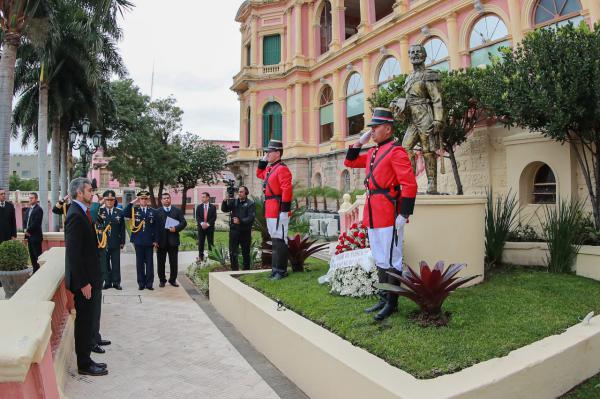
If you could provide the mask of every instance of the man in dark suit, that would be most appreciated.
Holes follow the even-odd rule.
[[[229,198],[223,200],[221,207],[222,212],[231,212],[230,219],[229,248],[231,267],[232,270],[239,270],[238,257],[240,245],[241,248],[244,270],[249,270],[251,261],[250,256],[252,235],[252,228],[255,218],[255,204],[252,200],[248,198],[249,191],[246,186],[240,186],[238,190],[238,199],[233,199],[234,187],[228,188],[228,192]]]
[[[13,239],[17,239],[16,218],[15,213],[15,209],[12,203],[6,201],[6,192],[4,189],[0,189],[0,243]]]
[[[157,267],[160,283],[160,287],[164,287],[167,281],[165,273],[166,259],[168,254],[170,269],[169,282],[172,286],[179,287],[176,281],[178,272],[178,248],[180,244],[179,234],[187,225],[183,212],[179,209],[171,205],[171,198],[169,193],[163,193],[161,199],[162,207],[157,210],[157,240],[158,244],[157,257],[158,267]],[[165,226],[168,220],[170,218],[179,222],[176,226],[171,226],[168,230]]]
[[[99,247],[101,250],[101,267],[104,284],[103,289],[114,288],[118,290],[122,290],[121,284],[120,261],[120,252],[123,248],[125,244],[125,224],[122,210],[116,207],[116,193],[112,190],[108,190],[103,193],[103,205],[98,211],[98,215],[96,221],[96,226],[98,237]]]
[[[93,328],[95,311],[94,307],[101,299],[101,291],[102,285],[99,254],[97,244],[97,240],[90,210],[92,195],[92,189],[90,180],[85,178],[76,178],[70,183],[69,190],[73,205],[68,209],[65,227],[65,244],[66,250],[65,273],[65,280],[66,286],[74,295],[76,313],[75,326],[75,344],[78,370],[79,374],[97,376],[109,374],[105,364],[94,362],[91,358]]]
[[[43,236],[42,229],[43,211],[41,206],[38,202],[38,194],[34,192],[29,194],[29,202],[30,206],[25,215],[24,230],[25,239],[27,239],[30,258],[34,274],[39,268],[38,257],[42,254],[42,246]]]
[[[147,289],[153,290],[154,275],[153,258],[153,248],[157,247],[156,226],[157,228],[156,211],[148,206],[149,204],[150,193],[144,190],[139,192],[136,199],[127,205],[123,212],[125,218],[129,218],[131,222],[131,241],[134,245],[136,254],[137,281],[139,290]]]
[[[197,223],[198,233],[199,260],[204,261],[204,245],[206,239],[208,242],[208,249],[211,250],[214,244],[214,233],[216,218],[217,217],[215,205],[209,203],[210,197],[208,192],[203,192],[201,198],[202,203],[197,206],[195,215]]]

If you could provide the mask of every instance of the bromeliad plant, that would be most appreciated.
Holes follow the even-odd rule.
[[[423,325],[446,325],[448,322],[448,317],[442,310],[442,306],[445,300],[454,290],[479,276],[473,276],[460,278],[455,277],[457,273],[467,266],[464,264],[452,264],[444,270],[444,261],[438,261],[432,271],[426,261],[420,261],[420,274],[417,274],[411,267],[406,265],[408,269],[402,275],[395,271],[386,272],[397,281],[397,284],[391,283],[376,283],[375,287],[388,292],[411,299],[419,306],[420,312],[417,318]]]
[[[291,265],[293,272],[300,272],[304,271],[304,263],[307,258],[327,247],[329,243],[316,244],[317,240],[311,240],[310,236],[306,235],[302,238],[300,234],[296,234],[293,238],[288,237],[288,250],[289,262]]]

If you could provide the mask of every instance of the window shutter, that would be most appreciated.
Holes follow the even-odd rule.
[[[270,36],[265,36],[263,39],[263,65],[276,65],[280,63],[281,55],[281,50],[280,35],[272,35]]]
[[[282,117],[281,113],[277,113],[273,115],[273,138],[277,140],[282,140]]]
[[[262,122],[263,120],[263,126],[262,130],[263,134],[263,147],[267,147],[270,139],[270,119],[271,115],[265,114],[267,115],[263,115]]]

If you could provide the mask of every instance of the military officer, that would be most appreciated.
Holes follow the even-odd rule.
[[[441,148],[441,136],[444,125],[444,114],[441,91],[441,76],[439,71],[425,68],[425,62],[427,54],[423,45],[414,45],[409,48],[409,58],[413,66],[413,71],[406,79],[404,86],[406,98],[397,98],[390,105],[397,118],[407,120],[409,125],[403,139],[402,146],[407,150],[414,171],[416,171],[416,164],[414,148],[418,143],[421,147],[425,163],[425,169],[428,181],[427,194],[438,194],[437,187],[437,170],[436,149]]]
[[[263,191],[265,199],[265,216],[269,233],[272,240],[272,279],[278,280],[287,276],[288,253],[287,240],[289,220],[292,197],[292,175],[289,169],[281,160],[283,152],[282,142],[278,140],[270,140],[265,156],[259,161],[256,173],[257,177],[263,180]]]
[[[157,247],[157,220],[155,210],[149,207],[149,192],[144,190],[138,193],[136,200],[132,201],[123,211],[124,217],[130,219],[131,235],[131,242],[134,244],[136,255],[137,281],[139,290],[147,289],[153,290],[154,275],[153,262],[153,248]]]
[[[378,271],[379,282],[389,282],[391,277],[385,271],[392,268],[402,272],[402,246],[404,226],[413,210],[417,191],[416,179],[408,155],[402,146],[393,139],[393,114],[388,108],[374,108],[372,120],[368,125],[372,129],[362,135],[358,142],[349,148],[344,165],[351,168],[365,168],[366,177],[364,182],[367,194],[363,215],[363,223],[368,226],[368,232],[372,255],[375,260]],[[381,299],[375,306],[365,310],[369,313],[379,311],[375,316],[376,320],[381,321],[396,311],[398,296],[394,294],[380,293]],[[372,138],[376,145],[365,154],[360,155],[361,147]]]
[[[114,288],[118,290],[122,290],[121,284],[120,263],[120,252],[123,248],[125,244],[125,224],[122,210],[116,207],[116,193],[112,190],[107,190],[103,194],[104,205],[99,209],[98,216],[96,220],[96,230],[98,237],[99,246],[101,253],[101,267],[104,284],[103,289]]]

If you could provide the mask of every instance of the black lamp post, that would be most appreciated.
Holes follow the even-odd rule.
[[[69,131],[69,138],[71,145],[74,150],[79,150],[82,166],[82,177],[86,177],[91,159],[91,155],[97,152],[100,146],[101,140],[101,135],[98,129],[91,137],[91,142],[88,141],[90,126],[90,122],[87,116],[80,122],[81,128],[81,134],[73,123]]]

